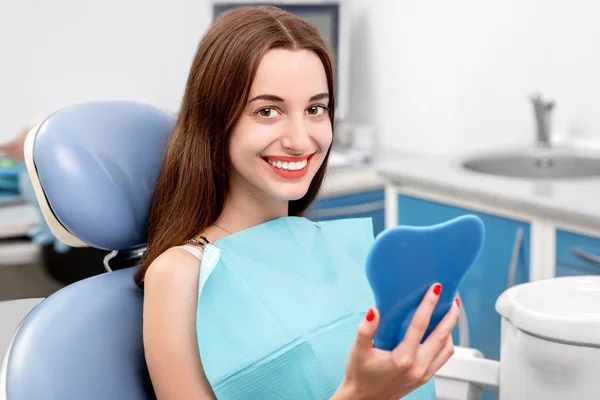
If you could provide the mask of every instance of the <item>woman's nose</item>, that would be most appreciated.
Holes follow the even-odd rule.
[[[298,118],[288,119],[289,123],[286,125],[284,134],[282,140],[282,145],[285,149],[298,154],[304,154],[310,150],[311,144],[307,122],[301,117],[296,117]]]

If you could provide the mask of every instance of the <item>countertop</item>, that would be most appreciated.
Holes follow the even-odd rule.
[[[318,198],[323,198],[355,193],[361,191],[366,191],[380,189],[384,188],[386,182],[377,171],[375,165],[372,164],[360,165],[351,166],[341,169],[332,170],[327,173]]]
[[[336,196],[371,190],[383,189],[388,181],[378,172],[378,163],[395,160],[401,158],[405,159],[417,156],[413,153],[397,152],[384,152],[377,154],[374,161],[363,161],[364,154],[359,152],[351,152],[344,153],[332,153],[329,162],[329,167],[323,184],[319,194],[319,198]]]
[[[39,217],[36,208],[27,204],[18,204],[16,205],[5,205],[0,208],[0,239],[12,238],[26,236],[29,231],[38,223]]]
[[[457,155],[437,156],[399,157],[394,160],[387,160],[377,163],[376,168],[382,178],[391,183],[429,191],[444,196],[464,198],[477,202],[482,202],[495,207],[557,222],[586,228],[595,232],[600,232],[600,178],[589,178],[554,180],[541,180],[537,181],[493,176],[476,173],[462,168],[461,164],[465,159],[482,154],[469,153]],[[600,157],[600,152],[595,152],[596,156]],[[509,149],[496,152],[508,151]]]

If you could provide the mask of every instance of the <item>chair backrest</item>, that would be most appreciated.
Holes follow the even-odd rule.
[[[26,163],[38,201],[52,230],[61,241],[73,246],[91,246],[108,250],[135,250],[144,245],[148,209],[164,153],[175,122],[173,115],[148,105],[124,101],[100,101],[74,105],[54,113],[29,133],[26,144]],[[145,400],[154,398],[144,359],[142,335],[142,293],[133,283],[135,257],[127,259],[124,269],[79,281],[53,294],[33,309],[20,326],[5,357],[0,382],[0,400],[5,393],[7,400],[44,399],[82,399],[91,400],[110,399]]]

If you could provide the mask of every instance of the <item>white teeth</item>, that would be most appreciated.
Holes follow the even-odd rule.
[[[287,162],[275,161],[268,159],[267,161],[272,165],[277,168],[280,169],[292,171],[300,170],[306,167],[307,165],[307,159],[297,162]]]

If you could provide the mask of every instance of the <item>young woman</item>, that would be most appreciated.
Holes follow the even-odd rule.
[[[301,216],[318,194],[325,172],[332,139],[335,103],[332,62],[324,40],[313,26],[293,15],[272,7],[240,7],[222,15],[204,35],[193,62],[176,127],[168,146],[152,204],[148,229],[148,251],[135,279],[144,290],[144,337],[146,360],[158,399],[399,399],[435,399],[432,376],[454,352],[450,334],[458,319],[458,302],[430,337],[421,343],[442,287],[434,284],[427,292],[402,342],[392,351],[377,350],[371,343],[380,319],[363,268],[373,234],[369,220],[347,220],[314,224]]]

